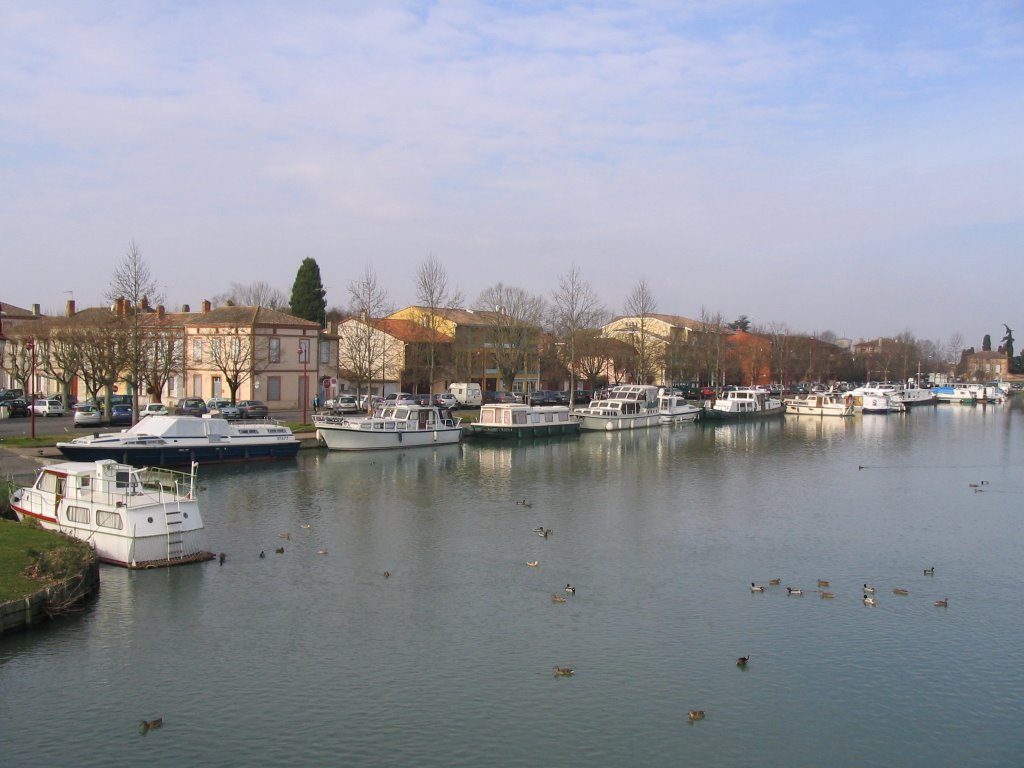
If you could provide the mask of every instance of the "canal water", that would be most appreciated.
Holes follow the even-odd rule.
[[[100,597],[83,612],[29,633],[0,638],[0,766],[48,765],[641,766],[1019,766],[1024,737],[1024,610],[1021,595],[1024,412],[1009,404],[994,408],[947,406],[843,421],[801,417],[703,427],[694,425],[512,445],[476,443],[395,453],[343,455],[307,450],[295,463],[204,470],[202,504],[211,547],[227,554],[226,562],[139,573],[104,567]],[[141,736],[137,721],[159,717],[164,726]],[[876,587],[877,607],[862,604],[864,583]],[[818,579],[829,581],[834,599],[820,598]],[[555,677],[555,665],[575,668],[572,677]],[[691,724],[686,713],[697,708],[707,717]],[[782,582],[754,594],[749,585]]]

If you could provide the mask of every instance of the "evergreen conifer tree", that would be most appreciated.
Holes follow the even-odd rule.
[[[293,286],[290,301],[290,312],[294,316],[322,324],[324,323],[326,311],[325,289],[323,288],[319,266],[315,260],[307,257],[302,262],[298,270]]]

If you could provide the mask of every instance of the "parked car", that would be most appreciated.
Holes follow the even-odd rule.
[[[266,418],[269,412],[267,407],[262,401],[254,400],[244,400],[237,403],[241,418]]]
[[[142,408],[140,412],[140,419],[153,415],[170,415],[170,410],[164,403],[149,403]]]
[[[45,416],[63,416],[65,412],[64,406],[60,400],[55,398],[49,399],[38,399],[33,401],[32,408],[36,415]]]
[[[205,402],[199,398],[183,398],[178,403],[174,412],[178,415],[187,415],[200,417],[209,412]]]
[[[359,399],[360,409],[362,411],[373,410],[380,406],[384,403],[384,398],[377,395],[364,395]]]
[[[503,391],[496,391],[492,392],[486,392],[484,395],[484,401],[488,403],[521,403],[522,401],[521,397],[515,393]]]
[[[328,400],[325,404],[326,408],[334,413],[345,414],[358,413],[361,409],[359,403],[354,395],[349,395],[341,394],[332,400]]]
[[[384,399],[384,404],[389,406],[392,405],[414,405],[418,403],[417,397],[409,393],[401,392],[388,394]]]
[[[207,402],[208,411],[210,415],[229,420],[235,420],[241,418],[241,411],[237,404],[232,404],[230,400],[223,398],[214,398]]]
[[[555,391],[541,390],[537,390],[530,394],[529,401],[529,405],[534,406],[542,405],[544,406],[561,404],[561,400],[560,393]]]
[[[28,417],[29,411],[26,401],[22,398],[9,398],[0,402],[0,405],[6,408],[9,417]]]
[[[74,427],[101,426],[103,422],[103,415],[101,410],[93,404],[79,404],[74,411],[73,420]]]
[[[6,389],[0,390],[0,402],[15,399],[24,399],[24,391],[21,389]]]
[[[441,393],[433,395],[433,404],[437,406],[451,409],[459,407],[459,402],[455,396],[449,393]]]
[[[115,426],[131,425],[133,421],[133,407],[129,404],[116,404],[111,407],[110,420],[110,425]]]

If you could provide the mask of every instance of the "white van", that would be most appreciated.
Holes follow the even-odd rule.
[[[473,383],[452,383],[449,387],[449,393],[456,398],[461,405],[468,407],[479,407],[482,403],[482,392],[479,384]]]

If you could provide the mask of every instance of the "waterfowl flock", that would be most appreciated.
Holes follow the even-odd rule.
[[[857,590],[862,596],[861,600],[864,605],[873,607],[880,604],[876,597],[877,587],[863,581],[861,587]],[[836,592],[821,587],[831,587],[830,579],[817,579],[818,589],[811,591],[816,591],[822,599],[836,599]],[[755,593],[765,593],[771,591],[769,587],[776,587],[781,585],[781,578],[771,578],[767,587],[756,582],[750,582],[750,592]],[[892,594],[896,596],[910,596],[910,589],[903,586],[896,586],[891,588]],[[802,596],[805,590],[801,587],[787,586],[785,590],[787,596]],[[949,597],[933,601],[935,607],[947,608]],[[932,566],[923,570],[923,576],[934,576],[936,569]]]

